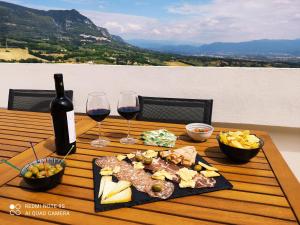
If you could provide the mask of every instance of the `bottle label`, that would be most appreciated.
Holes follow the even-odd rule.
[[[70,111],[66,113],[68,126],[69,142],[70,143],[72,143],[76,141],[75,124],[74,110]]]

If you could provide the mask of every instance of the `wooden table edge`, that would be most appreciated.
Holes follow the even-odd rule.
[[[297,219],[298,223],[300,223],[300,184],[281,154],[273,142],[271,138],[268,134],[263,135],[264,140],[266,140],[263,149],[266,157],[283,191]]]
[[[51,136],[45,140],[35,145],[35,150],[39,158],[43,158],[48,156],[52,154],[55,150],[54,141],[54,136]],[[20,168],[21,168],[27,163],[35,160],[33,153],[31,148],[28,148],[28,149],[17,155],[8,160],[10,162]],[[1,173],[0,182],[0,187],[15,177],[18,176],[19,172],[13,169],[4,163],[0,165],[0,175]],[[76,136],[78,137],[96,125],[96,123],[90,119],[86,119],[80,118],[80,119],[76,124]]]

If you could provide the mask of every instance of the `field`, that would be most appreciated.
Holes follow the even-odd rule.
[[[8,61],[14,60],[18,61],[24,59],[22,60],[31,59],[41,59],[37,57],[30,54],[29,55],[28,49],[16,48],[0,48],[0,59]]]
[[[168,66],[191,66],[191,65],[178,61],[167,61],[164,63]]]

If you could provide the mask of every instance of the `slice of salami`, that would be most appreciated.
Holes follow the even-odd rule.
[[[108,167],[113,168],[119,166],[121,171],[115,174],[114,175],[120,180],[125,180],[131,182],[134,187],[139,191],[144,192],[153,197],[157,197],[163,199],[170,197],[174,191],[174,185],[170,182],[152,179],[150,173],[148,173],[142,169],[136,169],[130,164],[124,161],[119,161],[116,157],[112,156],[107,156],[105,157],[101,157],[96,160],[96,165],[102,168]],[[152,192],[152,186],[157,184],[161,186],[161,192]]]

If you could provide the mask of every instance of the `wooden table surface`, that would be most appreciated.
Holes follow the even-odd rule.
[[[33,192],[22,182],[22,178],[18,176],[18,172],[12,169],[5,164],[0,164],[0,224],[42,224],[77,224],[81,225],[96,224],[170,224],[174,225],[209,224],[256,224],[299,224],[300,212],[300,185],[281,156],[267,133],[260,131],[253,131],[265,140],[264,149],[248,163],[239,165],[229,162],[219,149],[215,136],[223,128],[216,128],[211,138],[203,143],[192,143],[185,134],[184,126],[177,124],[167,124],[151,122],[132,121],[132,134],[138,139],[142,131],[164,128],[180,136],[175,147],[194,145],[201,156],[210,163],[217,167],[220,171],[233,185],[233,189],[162,201],[132,207],[97,213],[94,213],[92,169],[92,159],[99,156],[133,152],[137,149],[145,150],[149,149],[160,150],[165,148],[144,146],[141,141],[134,145],[121,145],[118,140],[127,133],[127,124],[125,120],[108,118],[103,123],[103,134],[112,140],[109,146],[102,148],[95,148],[90,146],[89,142],[97,137],[96,123],[84,116],[77,116],[76,120],[77,144],[77,153],[68,157],[65,173],[62,184],[46,192]],[[52,125],[49,114],[0,110],[0,158],[8,160],[19,167],[35,159],[29,146],[28,141],[33,142],[40,158],[50,156],[58,157],[54,152]],[[19,216],[9,214],[11,204],[21,207]],[[61,204],[57,208],[48,204]],[[37,209],[33,207],[45,207]]]

